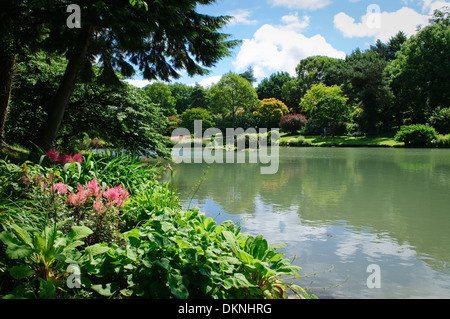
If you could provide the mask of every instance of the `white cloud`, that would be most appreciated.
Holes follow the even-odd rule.
[[[286,71],[295,76],[295,68],[298,64],[300,60],[313,55],[322,55],[339,58],[345,58],[345,53],[334,49],[320,34],[309,38],[297,31],[294,26],[301,20],[291,16],[285,16],[283,20],[288,25],[276,26],[266,24],[259,28],[254,35],[252,39],[245,39],[235,60],[233,63],[238,72],[245,70],[248,66],[253,66],[255,78],[260,79],[278,71]],[[305,17],[302,22],[305,22]]]
[[[249,17],[251,14],[250,10],[244,9],[238,9],[240,10],[226,12],[228,16],[229,15],[233,17],[229,22],[228,25],[230,26],[240,24],[244,24],[249,25],[257,23],[257,20],[250,20]]]
[[[285,24],[285,28],[294,30],[298,31],[302,31],[308,27],[310,23],[310,17],[305,15],[301,20],[298,16],[297,12],[294,14],[286,15],[281,18],[281,21]]]
[[[428,23],[429,16],[420,14],[410,8],[404,7],[395,12],[369,12],[365,15],[361,17],[361,22],[355,22],[355,19],[343,12],[337,14],[334,18],[334,26],[343,33],[344,36],[349,38],[358,37],[372,37],[374,40],[379,39],[384,42],[388,40],[398,32],[401,31],[405,32],[409,36],[415,34],[417,31],[417,26],[429,24]]]
[[[154,81],[145,80],[133,79],[126,79],[125,82],[129,82],[128,83],[139,88],[145,87],[145,86],[150,84],[154,82]]]
[[[219,82],[222,77],[221,75],[219,76],[214,76],[206,78],[196,83],[190,84],[190,86],[194,86],[198,83],[201,86],[205,88],[206,88]]]
[[[314,10],[322,8],[328,5],[333,1],[329,0],[269,0],[270,3],[275,6],[282,6],[287,7],[291,9],[303,9]]]
[[[428,13],[428,14],[432,15],[436,9],[441,9],[444,7],[450,7],[450,2],[446,1],[425,0],[423,0],[423,1],[423,11]]]

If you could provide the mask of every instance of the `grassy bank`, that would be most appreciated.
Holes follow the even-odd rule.
[[[404,147],[404,143],[402,142],[395,141],[393,136],[381,136],[371,137],[363,136],[359,137],[345,136],[334,136],[336,137],[328,136],[325,137],[321,136],[311,136],[293,135],[282,133],[280,136],[280,145],[285,146],[304,146],[327,147]]]

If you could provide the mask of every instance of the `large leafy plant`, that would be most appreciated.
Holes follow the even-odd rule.
[[[67,271],[68,265],[78,259],[81,254],[76,248],[84,244],[83,238],[93,233],[89,228],[81,226],[73,226],[68,234],[64,235],[56,226],[47,226],[41,231],[36,231],[17,224],[9,224],[9,230],[0,233],[0,239],[7,248],[2,251],[5,255],[0,254],[3,261],[1,267],[3,272],[7,272],[11,276],[3,279],[16,287],[5,297],[14,298],[20,297],[37,298],[55,298],[58,290],[65,291],[64,281]]]

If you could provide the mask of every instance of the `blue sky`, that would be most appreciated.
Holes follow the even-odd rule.
[[[217,82],[222,75],[230,71],[241,73],[251,66],[258,81],[276,72],[285,71],[295,75],[295,67],[301,59],[314,55],[324,55],[339,58],[343,58],[357,48],[366,49],[379,38],[384,42],[401,30],[410,36],[416,33],[418,25],[426,25],[434,9],[450,6],[450,2],[445,0],[296,0],[217,0],[215,4],[198,8],[199,12],[211,15],[229,15],[234,17],[221,32],[230,34],[232,39],[244,40],[242,45],[234,49],[232,56],[223,59],[212,68],[207,76],[197,77],[189,77],[182,73],[182,78],[175,81],[191,85],[198,83],[206,87]],[[138,75],[132,83],[139,87],[148,84]]]

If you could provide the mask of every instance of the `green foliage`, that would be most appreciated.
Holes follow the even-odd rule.
[[[439,148],[450,148],[450,134],[446,134],[448,135],[439,135],[436,141],[436,146]]]
[[[81,226],[73,226],[67,234],[61,233],[56,226],[47,226],[41,231],[13,223],[4,225],[9,229],[0,233],[0,239],[6,247],[3,257],[7,257],[6,264],[9,275],[5,280],[14,287],[6,297],[11,298],[42,298],[47,299],[56,297],[57,288],[64,290],[64,277],[70,261],[79,259],[81,254],[77,248],[85,244],[82,239],[93,233],[89,228]]]
[[[413,123],[425,123],[431,112],[440,107],[448,107],[450,104],[450,85],[448,79],[448,75],[450,71],[450,54],[448,48],[448,44],[450,41],[450,28],[444,23],[437,23],[422,28],[417,34],[410,37],[403,45],[401,49],[397,54],[397,59],[390,64],[386,71],[390,77],[391,85],[396,97],[396,107],[404,114],[403,118],[410,118]]]
[[[313,85],[311,89],[307,91],[300,104],[302,110],[306,112],[308,119],[306,127],[306,131],[311,134],[320,134],[324,128],[330,129],[332,134],[334,134],[337,126],[339,123],[350,120],[350,114],[351,110],[347,102],[348,99],[343,92],[341,87],[335,85],[331,86],[327,86],[323,84],[319,84],[317,85]]]
[[[246,111],[251,111],[256,105],[258,101],[256,93],[250,82],[235,73],[230,72],[222,76],[219,82],[211,87],[210,92],[210,110],[216,114],[221,114],[223,118],[230,116],[234,125],[235,122],[235,116],[238,110],[242,109]]]
[[[430,125],[435,128],[438,133],[442,134],[446,134],[450,133],[450,108],[448,107],[446,108],[439,108],[434,111],[430,117],[429,120]]]
[[[268,129],[273,128],[278,128],[281,118],[289,113],[287,106],[281,101],[273,98],[268,98],[270,99],[265,99],[260,102],[256,109],[255,113],[259,115],[263,120],[267,126]]]
[[[306,125],[307,121],[306,117],[304,115],[300,114],[289,114],[283,116],[280,121],[279,126],[283,131],[288,132],[294,134],[300,130],[300,129]]]
[[[193,108],[185,111],[181,116],[181,122],[180,126],[189,130],[193,135],[194,131],[194,124],[195,120],[202,120],[202,133],[207,129],[215,126],[214,120],[212,114],[208,110],[200,108]]]
[[[283,88],[284,84],[292,80],[294,78],[287,72],[278,72],[273,74],[268,78],[266,78],[261,81],[256,89],[257,94],[259,100],[274,98],[285,102],[283,98]]]
[[[161,109],[163,114],[166,116],[176,115],[176,111],[175,106],[176,102],[168,85],[160,82],[155,83],[151,84],[144,87],[143,90],[149,97],[152,102],[158,105]]]
[[[437,132],[434,128],[427,125],[419,124],[404,126],[399,130],[395,136],[396,141],[404,142],[406,146],[415,147],[422,147],[431,146],[433,142],[435,142],[438,136]]]
[[[2,162],[0,166],[2,195],[12,199],[19,210],[13,210],[13,204],[0,201],[1,216],[16,217],[0,219],[4,231],[0,234],[0,296],[7,298],[226,298],[285,298],[288,288],[303,298],[310,297],[304,290],[287,280],[289,276],[299,277],[298,272],[300,268],[296,267],[277,250],[281,246],[270,246],[261,235],[255,236],[244,233],[230,221],[218,224],[211,218],[204,215],[197,208],[182,210],[171,183],[161,184],[155,180],[156,168],[137,161],[135,157],[90,154],[83,161],[64,165],[53,163],[44,155],[40,161],[45,166],[29,163],[25,167]],[[93,175],[98,181],[98,185],[127,185],[131,197],[119,208],[120,232],[116,233],[112,240],[90,240],[94,237],[99,238],[95,223],[86,228],[87,219],[75,223],[73,218],[74,209],[85,216],[94,209],[89,201],[71,208],[70,191],[79,194],[83,186],[85,191],[94,191],[93,184],[85,185],[86,180],[92,182]],[[40,214],[35,223],[30,224],[14,215],[29,206],[39,208],[35,210],[27,209],[28,214]],[[59,191],[62,181],[66,181],[69,195]],[[78,277],[71,269],[72,265],[79,269]],[[104,229],[112,234],[115,230],[108,227]],[[69,283],[78,284],[75,290]],[[59,214],[51,215],[55,208]],[[53,192],[45,192],[50,188]]]
[[[304,94],[315,85],[320,84],[331,85],[335,84],[332,75],[334,70],[344,65],[344,60],[340,59],[323,56],[313,56],[304,59],[300,61],[296,68],[297,78],[301,86],[302,90],[302,94]]]

